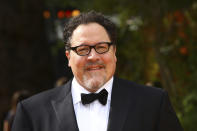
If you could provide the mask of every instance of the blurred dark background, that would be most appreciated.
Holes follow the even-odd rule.
[[[7,112],[10,108],[11,98],[14,92],[23,89],[30,91],[31,95],[54,87],[57,80],[62,77],[71,78],[72,74],[67,65],[67,60],[64,51],[64,45],[62,39],[62,32],[65,22],[72,17],[77,16],[81,12],[94,9],[107,15],[118,27],[118,36],[117,55],[118,59],[116,75],[139,83],[155,86],[159,88],[163,88],[168,91],[173,105],[182,124],[186,131],[194,131],[197,127],[197,80],[196,82],[197,74],[197,44],[197,0],[137,0],[139,1],[131,0],[82,0],[84,1],[76,0],[69,1],[61,0],[47,0],[43,1],[37,0],[20,0],[16,1],[12,0],[1,0],[0,3],[0,91],[0,118],[1,122],[0,131],[2,130],[2,122]]]

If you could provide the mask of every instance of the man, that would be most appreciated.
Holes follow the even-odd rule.
[[[113,76],[116,68],[116,31],[114,24],[101,14],[91,11],[87,13],[83,13],[69,21],[64,30],[64,41],[66,45],[66,55],[68,59],[68,64],[71,68],[75,77],[62,87],[53,89],[34,96],[18,104],[17,112],[12,131],[92,131],[183,131],[169,101],[167,93],[161,89],[148,87],[136,84],[132,82],[123,80]]]

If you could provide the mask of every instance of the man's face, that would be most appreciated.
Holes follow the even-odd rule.
[[[73,51],[66,51],[66,55],[68,59],[68,64],[71,68],[73,73],[79,84],[91,92],[95,92],[96,91],[108,81],[114,74],[116,66],[116,61],[117,61],[115,53],[116,53],[116,49],[115,46],[110,46],[109,51],[103,54],[99,54],[93,49],[91,49],[91,51],[88,55],[84,56],[80,56],[78,55]],[[100,42],[111,42],[109,37],[104,27],[96,23],[90,23],[88,24],[82,24],[77,27],[73,32],[71,40],[71,47],[73,47],[81,45],[90,45],[92,46]]]

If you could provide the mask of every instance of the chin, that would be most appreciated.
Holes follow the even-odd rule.
[[[95,91],[102,87],[105,83],[106,82],[106,78],[105,74],[104,76],[99,73],[100,74],[95,73],[97,74],[94,73],[91,73],[91,75],[84,75],[83,78],[83,82],[85,86],[87,89]]]

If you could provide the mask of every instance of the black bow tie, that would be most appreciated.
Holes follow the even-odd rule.
[[[108,93],[106,89],[101,90],[99,93],[93,93],[87,94],[81,93],[81,100],[83,105],[88,104],[89,104],[95,100],[98,99],[101,104],[106,105],[107,101]]]

